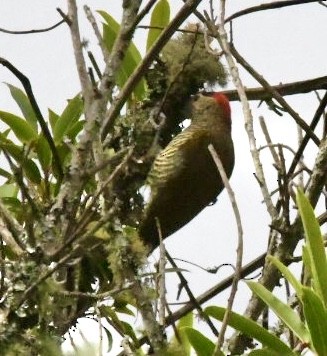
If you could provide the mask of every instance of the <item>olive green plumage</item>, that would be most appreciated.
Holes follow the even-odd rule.
[[[217,197],[224,187],[217,169],[208,150],[208,144],[213,144],[222,162],[228,177],[232,174],[234,163],[234,151],[231,136],[231,126],[230,109],[228,100],[222,93],[210,93],[209,96],[199,95],[192,105],[192,122],[190,126],[172,140],[168,145],[156,158],[150,171],[148,180],[151,190],[151,195],[142,220],[139,231],[142,239],[152,250],[159,245],[158,231],[156,220],[158,218],[163,239],[168,236],[186,224]]]

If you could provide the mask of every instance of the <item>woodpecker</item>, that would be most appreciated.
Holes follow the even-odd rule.
[[[159,154],[155,159],[148,176],[148,181],[151,191],[149,202],[146,206],[143,219],[140,224],[139,230],[140,236],[151,251],[159,245],[159,229],[163,239],[167,237],[185,225],[207,206],[215,200],[224,187],[223,183],[208,148],[209,143],[213,145],[221,160],[227,176],[231,176],[234,165],[234,150],[231,135],[231,111],[228,99],[224,94],[217,92],[206,92],[196,96],[192,104],[190,126],[175,137]]]

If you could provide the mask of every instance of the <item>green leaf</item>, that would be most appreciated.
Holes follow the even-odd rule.
[[[319,224],[314,214],[314,211],[309,201],[300,188],[297,192],[296,198],[303,225],[305,234],[306,246],[307,246],[311,262],[311,269],[313,281],[313,284],[317,290],[318,294],[322,297],[325,306],[327,306],[327,262],[325,249],[323,239],[321,233]]]
[[[124,321],[121,321],[122,324],[124,329],[124,334],[128,335],[136,345],[138,344],[138,340],[136,335],[134,331],[134,328],[128,323]]]
[[[77,135],[80,133],[84,126],[85,122],[85,120],[80,120],[78,121],[68,129],[66,134],[69,139],[73,141],[75,140]]]
[[[113,345],[113,338],[111,332],[106,327],[102,326],[106,333],[108,343],[108,347],[107,352],[108,354],[111,350]]]
[[[69,146],[67,144],[63,143],[56,146],[57,151],[61,162],[63,166],[67,163],[71,156],[71,150]],[[55,172],[56,168],[52,161],[53,169]]]
[[[69,100],[68,104],[61,115],[55,123],[53,131],[54,141],[58,143],[62,142],[64,137],[67,133],[79,119],[83,111],[83,101],[79,95],[76,95],[73,99]]]
[[[252,338],[256,339],[258,341],[268,348],[280,353],[284,355],[294,355],[291,349],[284,343],[275,335],[271,333],[261,326],[254,321],[245,317],[234,312],[231,312],[230,315],[228,325]],[[216,319],[221,321],[223,320],[226,309],[221,307],[214,306],[210,306],[205,309],[206,313]]]
[[[288,327],[297,335],[302,342],[307,342],[310,340],[308,331],[298,315],[291,307],[284,303],[276,297],[268,290],[264,286],[259,283],[255,282],[247,282],[247,284],[253,292],[259,296],[274,312],[284,323]]]
[[[105,306],[101,306],[99,309],[102,316],[106,318],[110,324],[112,324],[118,330],[124,334],[129,336],[132,338],[133,342],[137,344],[138,340],[135,334],[134,330],[131,326],[131,325],[126,322],[119,319],[115,311],[110,307]]]
[[[37,130],[35,130],[31,124],[23,119],[17,116],[7,112],[1,111],[0,112],[0,119],[8,125],[12,130],[17,138],[23,143],[30,143],[35,140],[37,139],[38,135]]]
[[[38,126],[37,119],[35,113],[29,100],[25,93],[20,89],[12,85],[8,84],[7,85],[10,90],[12,96],[18,105],[22,113],[25,118],[33,128],[36,132],[38,128]]]
[[[14,214],[17,219],[19,219],[19,216],[21,216],[22,212],[24,209],[20,200],[15,197],[2,197],[2,201],[10,211],[11,212]],[[17,191],[18,193],[18,189],[16,186]]]
[[[4,184],[0,186],[0,198],[15,198],[17,197],[18,189],[16,184],[12,183],[8,184]]]
[[[215,348],[215,344],[209,339],[198,331],[190,327],[185,327],[184,326],[183,331],[187,337],[190,343],[196,352],[197,356],[210,356],[212,355]]]
[[[40,172],[37,166],[32,160],[28,159],[29,160],[25,160],[21,163],[23,171],[25,172],[27,178],[33,183],[39,185],[41,182],[42,177],[41,176]]]
[[[48,170],[51,165],[52,158],[52,154],[48,143],[43,134],[40,134],[38,139],[36,143],[36,152],[40,163],[44,171],[48,171]]]
[[[300,295],[302,291],[302,286],[301,284],[287,267],[280,261],[275,257],[270,255],[266,257],[268,258],[267,259],[274,264],[288,281],[291,284],[295,290],[297,295],[300,296]]]
[[[129,303],[122,297],[117,297],[115,300],[113,305],[115,312],[120,313],[126,314],[128,315],[135,316],[134,312],[130,309],[128,307]]]
[[[60,116],[56,113],[50,109],[48,109],[48,115],[51,128],[52,132],[54,131],[54,128],[56,124],[59,119]]]
[[[325,308],[321,299],[314,291],[307,287],[303,287],[302,299],[304,316],[311,336],[312,344],[318,356],[319,355],[327,355],[327,312]]]
[[[187,336],[185,332],[184,333],[185,328],[188,328],[193,326],[193,314],[192,312],[187,314],[179,320],[176,326],[180,337],[178,340],[175,335],[169,343],[172,347],[172,349],[178,349],[178,347],[182,347],[185,354],[186,355],[190,355],[191,349],[191,345]]]
[[[142,59],[140,53],[137,48],[133,42],[131,42],[125,54],[121,67],[116,74],[116,81],[117,85],[121,88],[134,71]],[[104,43],[110,52],[111,52],[116,38],[119,32],[120,26],[117,22],[112,16],[107,13],[103,11],[98,11],[105,21],[103,25],[103,39]],[[136,86],[133,91],[134,96],[139,100],[143,98],[145,94],[145,80],[141,79],[139,83]]]
[[[147,41],[146,50],[148,51],[160,35],[163,29],[168,25],[170,17],[170,9],[169,2],[166,0],[159,0],[155,7],[154,8],[151,16],[150,27],[148,34]],[[154,27],[159,27],[160,29],[156,28]]]
[[[41,182],[41,175],[37,166],[31,159],[27,159],[25,156],[22,148],[16,145],[10,140],[5,137],[0,133],[0,148],[5,151],[20,165],[24,172],[27,178],[33,183],[38,184]]]
[[[0,176],[4,177],[5,178],[10,179],[12,176],[12,174],[0,167]]]
[[[304,267],[305,267],[304,272],[303,278],[305,278],[307,284],[308,281],[312,281],[312,283],[311,284],[314,290],[317,290],[317,286],[315,286],[315,282],[312,278],[312,265],[310,255],[308,249],[309,248],[305,245],[303,246],[302,247],[302,259]]]
[[[180,318],[177,324],[178,329],[179,328],[188,327],[192,327],[193,325],[193,313],[191,312]]]

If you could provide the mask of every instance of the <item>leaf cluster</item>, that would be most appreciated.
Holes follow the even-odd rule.
[[[108,293],[114,303],[99,308],[100,315],[123,334],[129,336],[133,342],[137,342],[133,327],[122,321],[117,313],[131,313],[127,304],[135,305],[135,300],[129,296],[118,308],[116,301],[123,295],[117,292],[114,296],[110,296],[111,291],[124,286],[124,282],[132,275],[137,276],[145,260],[146,250],[138,238],[136,228],[141,217],[145,198],[140,190],[144,183],[154,157],[160,147],[165,145],[180,128],[179,124],[187,117],[184,108],[190,97],[207,84],[225,84],[226,73],[216,57],[206,52],[203,34],[185,32],[171,40],[135,88],[102,147],[103,156],[97,156],[96,150],[87,153],[86,164],[79,167],[77,180],[80,188],[72,193],[72,201],[61,200],[70,179],[75,157],[85,153],[78,151],[86,128],[84,98],[79,94],[70,99],[61,114],[49,109],[46,117],[42,118],[48,127],[49,132],[43,128],[30,96],[26,95],[21,89],[8,84],[11,94],[21,111],[21,115],[0,111],[0,120],[8,126],[0,135],[0,150],[8,165],[0,168],[0,175],[3,180],[0,190],[0,215],[4,228],[5,239],[1,239],[1,258],[0,262],[2,306],[9,328],[1,330],[1,344],[6,345],[8,353],[16,349],[27,355],[33,349],[41,352],[43,346],[48,345],[47,351],[50,355],[52,348],[58,349],[62,336],[97,303],[97,295]],[[131,41],[119,71],[114,73],[115,90],[120,91],[141,62],[142,58],[135,44]],[[147,45],[148,51],[156,41],[169,21],[169,3],[165,0],[160,0],[152,13]],[[110,14],[100,11],[103,21],[103,43],[110,54],[113,50],[121,27]],[[178,56],[173,53],[178,48]]]

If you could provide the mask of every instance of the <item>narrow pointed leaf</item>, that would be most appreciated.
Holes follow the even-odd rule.
[[[119,319],[115,311],[110,307],[105,306],[101,306],[100,309],[101,316],[106,318],[110,324],[112,323],[119,331],[126,335],[130,336],[134,343],[138,344],[138,340],[135,334],[134,330],[131,326],[131,325],[124,321]]]
[[[131,42],[125,54],[121,67],[116,74],[116,81],[117,85],[121,88],[134,71],[142,59],[139,51],[133,42]],[[111,52],[116,38],[119,32],[120,26],[117,22],[112,16],[107,13],[103,11],[98,11],[105,21],[103,25],[103,39],[104,43],[110,52]],[[145,93],[145,83],[144,79],[141,79],[134,89],[133,93],[137,99],[142,99]]]
[[[279,353],[285,355],[293,355],[292,350],[283,342],[276,336],[268,331],[264,328],[254,321],[245,317],[234,312],[231,312],[230,315],[228,325],[250,337],[255,339],[270,349],[274,350]],[[219,307],[213,306],[205,308],[205,312],[210,316],[222,322],[225,314],[226,308]]]
[[[16,198],[17,196],[18,190],[17,185],[13,183],[7,183],[9,184],[4,184],[0,186],[0,198]]]
[[[41,183],[41,179],[42,179],[39,169],[36,164],[31,160],[30,159],[23,161],[21,164],[23,169],[25,173],[27,178],[33,183],[37,184],[37,185]]]
[[[285,325],[293,331],[302,342],[308,342],[310,339],[308,331],[297,313],[290,307],[274,296],[272,293],[259,283],[255,282],[247,282],[247,284],[254,293],[257,294],[284,323]]]
[[[82,130],[85,124],[85,120],[79,120],[72,126],[67,130],[67,137],[73,141],[75,140],[77,136]]]
[[[36,151],[38,158],[43,170],[47,171],[51,165],[52,158],[52,154],[48,143],[43,134],[41,134],[38,139],[36,143]]]
[[[48,115],[51,128],[51,129],[53,133],[56,124],[60,116],[56,113],[50,109],[48,109]]]
[[[24,117],[29,123],[33,128],[33,129],[37,131],[38,125],[36,116],[31,104],[27,96],[21,89],[9,84],[7,84],[13,98],[16,102],[20,109]]]
[[[327,311],[318,295],[314,291],[307,287],[304,286],[302,296],[303,309],[305,318],[308,328],[310,332],[312,343],[317,355],[327,355]]]
[[[185,327],[184,326],[183,331],[187,337],[190,343],[196,352],[197,356],[210,356],[212,355],[215,348],[215,344],[209,339],[198,331],[190,327]]]
[[[111,350],[113,345],[113,338],[111,332],[107,328],[103,326],[103,328],[105,331],[107,338],[108,343],[108,347],[106,351],[108,354]]]
[[[1,111],[0,112],[0,119],[8,125],[14,133],[17,138],[23,143],[26,144],[26,143],[30,143],[35,140],[37,140],[38,136],[37,130],[35,130],[31,124],[23,119],[13,114],[7,112]]]
[[[287,267],[275,257],[273,256],[267,256],[268,260],[272,262],[279,270],[287,280],[293,287],[295,289],[296,293],[298,296],[300,295],[302,290],[302,286],[301,284]]]
[[[321,233],[319,224],[314,214],[314,211],[309,201],[300,188],[297,192],[296,198],[303,225],[305,234],[306,246],[307,246],[311,262],[311,270],[314,283],[318,293],[323,299],[325,307],[327,304],[327,262],[325,249],[323,239]]]
[[[12,174],[0,167],[0,176],[4,177],[5,178],[10,179],[12,176]]]
[[[189,313],[184,316],[178,321],[177,326],[178,328],[187,327],[192,327],[193,325],[193,312]]]
[[[176,326],[179,333],[180,338],[179,340],[174,336],[170,343],[173,347],[172,346],[173,350],[175,347],[174,346],[178,347],[182,346],[185,353],[185,355],[190,355],[191,349],[191,344],[185,332],[185,328],[192,328],[193,324],[193,313],[191,312],[186,315],[179,320]]]
[[[170,17],[170,9],[169,2],[166,0],[159,0],[155,7],[154,8],[151,16],[150,27],[148,34],[147,41],[146,50],[148,51],[160,35],[163,29],[168,25]]]
[[[41,182],[41,175],[37,166],[32,160],[27,158],[24,156],[22,148],[16,145],[11,141],[5,137],[0,133],[0,149],[4,150],[20,165],[24,172],[27,178],[33,183],[38,184]]]
[[[53,130],[54,140],[57,143],[61,142],[68,131],[79,119],[83,111],[83,102],[80,96],[78,95],[73,98],[74,99],[69,100],[68,104],[61,115],[56,122]]]

